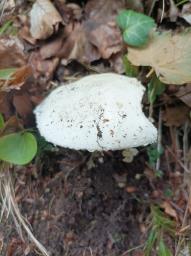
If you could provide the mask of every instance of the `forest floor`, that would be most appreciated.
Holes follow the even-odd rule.
[[[157,98],[151,106],[146,95],[143,100],[144,111],[147,116],[152,113],[152,117],[162,139],[155,145],[137,148],[138,152],[129,162],[124,156],[128,151],[89,152],[72,150],[55,147],[43,141],[39,141],[39,151],[35,159],[29,165],[10,167],[15,193],[15,198],[21,212],[30,225],[33,233],[40,243],[44,246],[51,256],[171,256],[186,256],[191,255],[189,251],[191,247],[191,222],[190,218],[191,210],[191,126],[190,119],[191,97],[191,84],[187,83],[183,85],[165,85],[165,89]],[[35,119],[33,113],[34,109],[50,91],[60,83],[75,80],[88,74],[109,72],[124,73],[123,57],[127,51],[122,39],[120,30],[115,24],[116,14],[122,9],[130,9],[152,16],[160,29],[171,29],[175,31],[191,26],[183,14],[191,14],[191,3],[187,1],[155,1],[145,0],[128,1],[105,0],[73,1],[55,0],[51,3],[56,7],[60,16],[55,24],[56,17],[45,17],[51,23],[38,32],[37,39],[30,35],[30,23],[29,14],[35,1],[13,0],[3,0],[0,4],[0,70],[14,67],[19,69],[13,84],[2,85],[0,78],[0,111],[6,120],[15,115],[20,119],[25,128],[36,129]],[[0,224],[0,256],[34,256],[41,255],[34,245],[27,238],[27,234],[23,231],[23,238],[18,235],[13,219],[5,215]],[[146,76],[150,69],[139,69],[138,76],[146,88],[149,80]],[[37,12],[36,16],[37,30],[39,17]],[[157,238],[152,240],[155,233]]]

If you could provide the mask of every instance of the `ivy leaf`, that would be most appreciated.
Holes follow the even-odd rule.
[[[149,35],[149,33],[156,25],[154,21],[152,18],[141,13],[136,12],[131,10],[122,10],[117,17],[117,22],[118,26],[122,29],[123,33],[123,38],[125,42],[129,45],[139,47],[147,43]]]
[[[191,82],[191,30],[188,29],[181,33],[174,34],[170,31],[160,33],[156,32],[150,34],[150,38],[149,42],[146,47],[140,48],[138,49],[130,47],[128,49],[128,58],[131,63],[136,66],[151,66],[155,71],[157,76],[163,83],[168,84],[182,84]]]
[[[0,137],[0,160],[8,162],[14,164],[23,165],[29,163],[34,157],[37,151],[37,143],[35,138],[31,133],[27,132],[22,132],[18,133],[14,133]]]

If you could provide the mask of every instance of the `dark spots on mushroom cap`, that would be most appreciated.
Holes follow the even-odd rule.
[[[107,119],[103,119],[103,123],[109,122],[111,120]]]
[[[124,114],[123,113],[122,118],[126,118],[127,116],[128,115]]]
[[[83,125],[80,125],[80,128],[83,128]]]
[[[114,136],[114,132],[111,128],[110,133],[112,137]]]
[[[99,126],[100,125],[96,125],[97,131],[97,136],[100,140],[102,137],[102,132]]]

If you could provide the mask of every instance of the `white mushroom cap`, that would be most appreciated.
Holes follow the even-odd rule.
[[[150,144],[155,142],[157,138],[157,130],[153,125],[146,117],[142,111],[142,107],[141,103],[145,88],[136,78],[130,78],[126,76],[110,73],[90,75],[70,84],[61,86],[54,90],[50,94],[35,110],[37,126],[42,136],[48,141],[54,144],[72,149],[93,151],[98,150],[117,150],[135,147]]]

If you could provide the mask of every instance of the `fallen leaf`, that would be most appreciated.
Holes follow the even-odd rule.
[[[10,95],[8,93],[4,92],[1,92],[0,90],[0,110],[1,114],[3,114],[5,118],[6,119],[11,116],[12,112],[12,109]]]
[[[21,88],[21,87],[25,82],[28,77],[32,74],[32,70],[30,66],[26,65],[24,66],[19,68],[14,71],[6,81],[0,79],[0,87],[1,91],[6,91],[8,92],[13,89],[17,89],[17,90]]]
[[[37,0],[33,5],[30,14],[30,22],[31,26],[30,28],[30,32],[33,38],[38,39],[45,39],[52,35],[52,34],[58,30],[58,24],[62,22],[62,18],[50,0]]]
[[[174,208],[173,209],[169,202],[165,201],[161,204],[161,206],[164,210],[166,214],[176,219],[177,221],[178,219],[178,217],[176,212]]]
[[[178,92],[175,95],[188,106],[191,108],[191,84],[187,84],[186,86],[182,86],[180,87]]]
[[[188,118],[189,112],[189,108],[183,105],[182,106],[170,107],[167,108],[163,114],[163,119],[165,123],[166,126],[173,126],[178,127],[185,124],[185,123]]]
[[[58,54],[58,56],[64,58],[66,61],[66,63],[71,60],[77,60],[81,62],[85,62],[89,63],[96,60],[100,59],[101,56],[96,48],[87,39],[83,24],[77,22],[73,24],[69,24],[69,25],[65,27],[65,34],[67,39],[65,41],[61,50]]]
[[[169,3],[170,1],[169,13],[169,17],[171,22],[176,22],[177,19],[179,15],[179,10],[174,1],[175,0],[170,0]]]
[[[20,40],[18,38],[11,36],[7,37],[1,37],[0,40],[0,69],[10,68],[15,67],[20,67],[26,64],[26,53],[24,56],[24,47]]]
[[[108,59],[113,55],[118,53],[122,51],[123,46],[121,34],[119,29],[116,24],[117,11],[123,8],[125,8],[124,1],[120,0],[118,1],[110,0],[102,1],[104,0],[93,1],[91,0],[86,4],[84,12],[85,12],[85,18],[82,22],[76,21],[71,21],[65,28],[64,32],[65,38],[62,49],[58,54],[66,60],[66,64],[67,62],[73,59],[83,62],[90,63],[101,58]]]
[[[84,23],[84,27],[88,40],[98,49],[100,54],[102,58],[107,59],[113,54],[117,53],[121,50],[123,45],[122,42],[122,38],[121,33],[116,23],[116,18],[119,10],[125,9],[124,1],[120,0],[116,1],[106,0],[105,1],[101,0],[96,1],[92,0],[87,3],[85,9],[85,13],[87,17]]]
[[[188,23],[191,24],[191,3],[187,3],[189,4],[184,4],[182,8],[182,10],[180,16],[181,17]]]
[[[25,92],[26,93],[21,92],[23,93],[18,93],[14,94],[13,99],[13,104],[15,108],[17,113],[18,113],[21,118],[25,120],[31,118],[30,114],[31,115],[32,114],[33,106],[31,102],[29,94]]]
[[[44,81],[50,80],[59,62],[59,59],[55,57],[56,58],[45,59],[47,60],[42,59],[40,52],[36,51],[38,52],[34,52],[31,56],[30,63],[32,67],[33,73],[34,78],[37,79],[41,78]]]
[[[46,59],[56,56],[60,50],[63,44],[63,39],[62,37],[58,37],[56,38],[55,38],[46,43],[41,47],[39,51],[41,56],[43,60]]]
[[[172,34],[171,31],[159,33],[157,32],[152,33],[150,39],[149,43],[144,47],[139,49],[130,47],[128,49],[128,58],[132,63],[133,65],[140,66],[151,66],[155,71],[159,79],[163,82],[167,84],[182,84],[186,83],[191,82],[191,30],[185,30],[187,31],[177,34]]]

